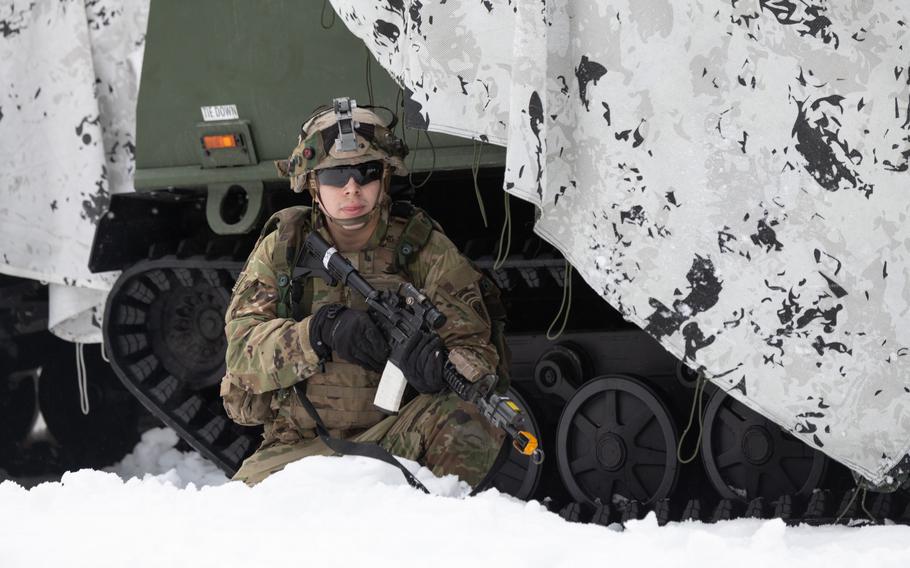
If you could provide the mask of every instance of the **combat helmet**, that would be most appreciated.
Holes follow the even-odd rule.
[[[332,107],[318,110],[302,124],[297,145],[288,159],[275,162],[282,176],[290,178],[291,187],[295,192],[310,191],[314,200],[318,200],[318,186],[314,172],[321,169],[345,165],[355,165],[372,161],[381,161],[384,165],[381,205],[387,201],[390,175],[406,175],[408,171],[403,160],[408,152],[407,145],[392,132],[397,120],[393,113],[389,121],[384,120],[369,107],[359,107],[354,99],[344,98],[334,98]],[[363,221],[359,218],[341,224]],[[374,214],[374,210],[364,216]]]

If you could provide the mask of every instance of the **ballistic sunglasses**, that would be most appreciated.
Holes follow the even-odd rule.
[[[316,170],[315,174],[320,185],[327,185],[337,187],[342,187],[346,185],[349,179],[353,178],[358,185],[364,185],[381,179],[383,171],[383,164],[379,161],[371,161],[365,163],[354,165],[349,165],[327,168]]]

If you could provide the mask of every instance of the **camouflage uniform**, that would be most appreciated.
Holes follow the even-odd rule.
[[[342,286],[330,287],[318,278],[308,279],[299,305],[307,315],[300,321],[278,316],[279,293],[278,280],[285,274],[287,250],[300,250],[297,246],[306,233],[311,215],[309,208],[297,207],[278,212],[267,225],[278,228],[260,238],[235,286],[226,316],[227,372],[220,389],[229,417],[243,425],[265,424],[264,439],[259,449],[246,460],[234,477],[252,485],[301,457],[333,453],[316,437],[314,423],[301,404],[292,386],[303,380],[309,398],[334,437],[378,443],[392,453],[419,462],[438,475],[454,474],[476,487],[496,459],[504,434],[479,415],[475,407],[448,391],[415,397],[395,416],[383,416],[372,405],[380,375],[343,360],[335,352],[322,373],[309,340],[310,315],[323,305],[337,303],[362,311],[366,307],[360,295]],[[490,320],[479,290],[480,275],[441,232],[433,229],[428,241],[404,267],[396,261],[396,248],[407,220],[390,216],[388,206],[383,207],[376,230],[363,250],[344,254],[368,281],[378,289],[394,289],[406,279],[422,289],[448,319],[439,332],[457,369],[471,381],[496,371],[498,360],[496,349],[490,344]],[[331,241],[328,231],[320,227],[321,235]]]

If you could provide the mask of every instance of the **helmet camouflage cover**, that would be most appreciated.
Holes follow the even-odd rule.
[[[291,179],[291,187],[296,192],[302,192],[307,186],[307,175],[316,170],[343,165],[352,165],[377,160],[385,162],[391,169],[392,175],[406,175],[408,171],[403,160],[409,149],[390,129],[395,125],[382,120],[374,111],[358,107],[353,99],[335,99],[333,107],[319,112],[307,120],[302,126],[297,145],[288,159],[275,162],[280,174]]]

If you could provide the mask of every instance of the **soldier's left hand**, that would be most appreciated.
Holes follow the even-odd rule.
[[[445,360],[443,340],[436,334],[419,335],[399,346],[393,354],[392,359],[399,361],[401,370],[410,384],[421,394],[437,393],[444,388],[445,384],[443,374]]]

